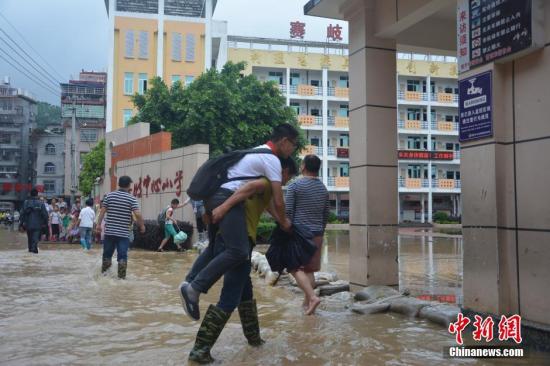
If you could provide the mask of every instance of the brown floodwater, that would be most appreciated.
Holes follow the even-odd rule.
[[[188,319],[183,313],[177,288],[197,254],[192,253],[160,253],[135,250],[130,252],[127,281],[119,281],[113,272],[104,277],[99,273],[101,252],[98,246],[86,253],[78,245],[56,244],[40,244],[40,254],[34,256],[26,251],[25,237],[0,228],[0,365],[185,365],[200,323]],[[301,298],[286,288],[265,286],[263,279],[253,275],[263,337],[268,342],[258,350],[248,346],[242,334],[237,313],[233,315],[211,352],[219,364],[243,365],[496,365],[496,361],[463,359],[443,359],[443,347],[454,345],[454,338],[445,329],[423,320],[411,319],[391,313],[360,316],[346,310],[343,303],[325,300],[315,316],[303,317],[300,308]],[[412,294],[438,293],[461,294],[461,243],[451,238],[428,238],[402,236],[400,240],[400,286],[409,288]],[[346,232],[329,233],[322,258],[323,269],[337,272],[342,279],[347,279],[349,236]],[[220,285],[216,285],[201,301],[201,311],[217,299]],[[540,359],[525,359],[505,364],[539,364]]]

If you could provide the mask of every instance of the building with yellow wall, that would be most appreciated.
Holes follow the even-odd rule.
[[[156,76],[160,77],[169,85],[178,80],[186,84],[191,82],[205,70],[213,66],[221,66],[226,60],[226,22],[212,21],[212,16],[217,0],[104,0],[109,17],[109,66],[107,88],[107,131],[111,131],[125,126],[136,111],[130,97],[135,93],[145,93],[150,79]]]

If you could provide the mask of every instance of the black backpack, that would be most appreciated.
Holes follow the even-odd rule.
[[[263,149],[256,149],[233,151],[208,160],[201,166],[193,178],[187,190],[187,195],[194,200],[201,200],[205,201],[210,197],[225,183],[230,181],[256,179],[261,178],[261,176],[256,176],[227,178],[227,171],[244,157],[248,154],[273,154],[271,149],[261,148]]]
[[[166,215],[168,208],[169,207],[165,207],[159,214],[157,218],[159,225],[164,225],[166,220]]]

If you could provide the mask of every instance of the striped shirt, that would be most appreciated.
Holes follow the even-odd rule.
[[[109,235],[126,238],[129,237],[129,230],[132,219],[132,212],[139,210],[139,205],[137,199],[127,192],[120,190],[109,193],[105,198],[103,204],[107,211],[105,222],[105,235]]]
[[[285,199],[286,209],[286,214],[293,224],[300,224],[305,226],[317,235],[321,234],[324,230],[327,223],[329,211],[329,197],[327,189],[322,182],[313,178],[303,177],[296,180],[287,187]]]

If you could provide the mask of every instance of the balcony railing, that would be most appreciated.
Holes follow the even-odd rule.
[[[457,160],[461,159],[461,151],[454,151],[454,159]]]
[[[349,88],[345,87],[328,87],[327,90],[328,96],[332,96],[340,98],[349,98]]]
[[[286,93],[286,89],[287,89],[285,84],[279,84],[278,87],[282,94],[283,92],[283,94]]]
[[[428,179],[418,178],[410,178],[398,177],[398,187],[403,188],[414,189],[429,188],[429,183]]]
[[[323,152],[323,147],[320,147],[312,145],[306,145],[302,151],[301,150],[301,154],[302,156],[309,155],[313,154],[318,156],[322,156]]]
[[[337,116],[333,119],[335,119],[335,124],[333,125],[337,128],[349,128],[349,117],[339,116]]]
[[[399,90],[398,93],[398,99],[408,101],[420,101],[425,102],[423,101],[428,101],[428,94],[423,92],[419,92],[407,91]]]
[[[431,93],[431,100],[435,102],[442,103],[458,103],[458,95],[453,93]]]
[[[428,122],[426,121],[414,120],[398,120],[398,128],[414,130],[427,130],[428,128]]]
[[[435,130],[443,132],[453,132],[458,131],[459,127],[457,122],[447,121],[432,121],[431,126],[432,130]]]
[[[289,92],[290,90],[290,94],[304,96],[322,96],[322,89],[323,88],[305,84],[301,84],[297,85],[290,85]]]
[[[460,189],[461,187],[461,180],[451,179],[433,179],[432,182],[432,186],[433,188],[444,189]]]
[[[329,187],[344,188],[349,188],[349,177],[327,177],[327,184]]]
[[[322,126],[322,117],[320,116],[306,115],[298,115],[298,120],[301,126],[305,127],[316,126]]]

